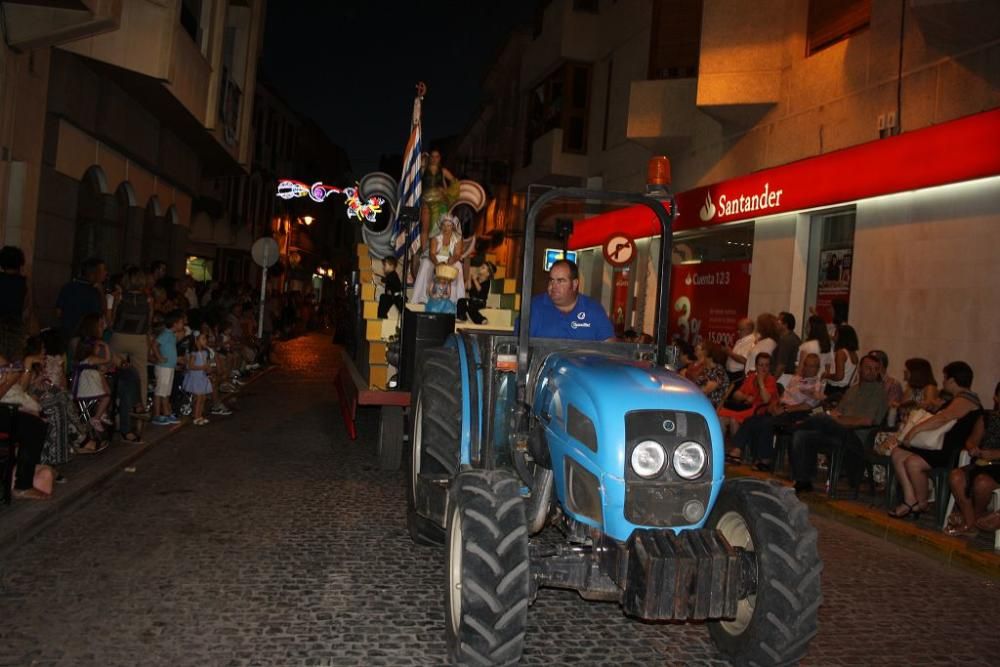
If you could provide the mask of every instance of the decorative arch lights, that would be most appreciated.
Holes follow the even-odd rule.
[[[314,183],[310,186],[303,182],[290,179],[283,179],[278,182],[276,194],[278,198],[288,200],[307,197],[318,203],[324,202],[331,194],[342,194],[345,198],[347,217],[374,222],[378,214],[382,212],[382,208],[385,204],[385,198],[378,196],[368,197],[366,201],[362,202],[356,187],[340,188],[318,182]]]

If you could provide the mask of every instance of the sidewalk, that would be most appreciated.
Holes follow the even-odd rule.
[[[888,516],[883,505],[884,495],[874,496],[863,493],[856,499],[832,498],[821,492],[803,494],[801,498],[809,507],[812,513],[860,530],[894,544],[917,552],[951,566],[969,570],[1000,580],[1000,552],[993,551],[993,536],[982,533],[975,539],[951,537],[943,533],[941,526],[936,525],[932,512],[928,513],[918,521],[894,519]],[[747,465],[734,466],[726,464],[726,477],[753,477],[761,479],[775,479],[790,486],[791,482],[785,478],[758,471]],[[848,491],[843,483],[839,488],[842,494]]]
[[[127,473],[143,455],[181,429],[191,426],[190,417],[182,419],[182,423],[168,427],[147,424],[142,433],[144,444],[131,444],[115,437],[108,449],[98,455],[78,455],[59,470],[68,479],[65,483],[56,485],[51,499],[46,501],[14,500],[10,506],[0,505],[0,555],[28,541],[66,510],[81,508],[95,496],[94,492],[115,475],[123,471]],[[222,395],[227,404],[239,397],[242,392],[274,367],[263,369],[247,379],[237,392]]]

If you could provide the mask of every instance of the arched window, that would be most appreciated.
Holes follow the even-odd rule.
[[[77,207],[76,224],[73,242],[73,273],[77,274],[83,261],[90,257],[98,257],[104,260],[110,271],[115,272],[121,270],[121,259],[124,242],[124,230],[116,197],[108,192],[107,179],[102,169],[96,165],[89,168],[80,182]]]

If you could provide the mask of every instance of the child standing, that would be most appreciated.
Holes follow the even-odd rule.
[[[212,384],[208,376],[209,362],[208,341],[205,332],[195,332],[194,337],[194,347],[189,351],[187,356],[186,371],[183,382],[183,389],[194,396],[193,423],[197,426],[204,426],[210,422],[203,415],[206,396],[212,393]]]
[[[179,310],[172,310],[164,316],[164,329],[157,337],[153,347],[153,357],[156,363],[155,372],[154,415],[152,423],[158,425],[168,425],[180,423],[179,419],[172,411],[171,398],[174,376],[177,365],[177,340],[184,330],[184,320],[183,313]]]
[[[388,315],[390,309],[395,305],[401,316],[403,305],[402,293],[403,289],[401,280],[396,270],[397,266],[396,257],[388,256],[381,260],[383,271],[382,281],[385,289],[384,293],[380,295],[377,314],[379,319],[385,319]]]

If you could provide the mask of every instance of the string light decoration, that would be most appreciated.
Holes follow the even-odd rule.
[[[382,208],[385,204],[385,198],[378,196],[373,196],[362,202],[356,187],[340,188],[318,182],[314,183],[310,186],[303,182],[290,179],[283,179],[278,182],[276,196],[285,200],[308,197],[318,203],[322,203],[330,196],[334,194],[342,194],[345,198],[347,218],[355,218],[359,221],[364,220],[374,222],[378,214],[382,212]]]

